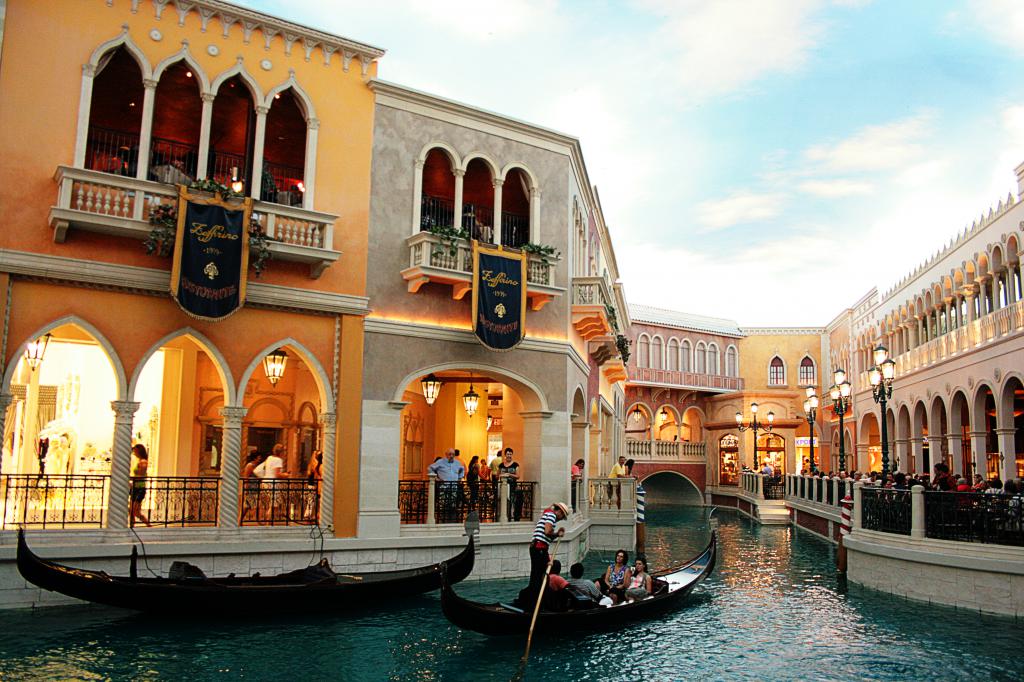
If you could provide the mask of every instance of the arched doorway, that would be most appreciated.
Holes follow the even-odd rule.
[[[781,435],[774,433],[762,433],[758,435],[757,444],[757,468],[761,468],[767,463],[771,464],[773,470],[777,475],[787,473],[785,451],[785,440]]]
[[[973,415],[974,427],[971,433],[975,460],[976,473],[980,473],[987,479],[1000,477],[1001,463],[996,430],[997,420],[995,399],[991,387],[983,382],[975,391]]]
[[[858,439],[858,449],[863,451],[864,456],[863,460],[858,456],[856,470],[864,472],[881,471],[881,461],[880,432],[877,417],[874,413],[869,413],[864,416],[861,424],[860,435]]]
[[[739,438],[734,434],[725,434],[719,440],[719,485],[738,485],[740,472],[739,457]]]
[[[695,407],[689,407],[684,412],[682,417],[681,436],[682,441],[700,443],[704,441],[704,429],[703,425],[704,421],[701,411]]]
[[[954,393],[950,403],[950,420],[949,433],[953,435],[955,443],[959,443],[959,452],[953,454],[957,459],[953,462],[957,469],[950,468],[971,478],[973,466],[972,451],[970,433],[970,424],[969,403],[963,391],[958,390]]]
[[[7,378],[7,392],[14,397],[6,412],[2,448],[3,507],[0,528],[12,528],[18,525],[33,527],[98,527],[104,525],[109,495],[109,482],[113,458],[114,416],[110,405],[119,398],[124,375],[104,344],[85,326],[72,322],[59,322],[29,341]]]
[[[1024,477],[1024,382],[1014,375],[1006,381],[1001,392],[1000,407],[999,451],[1003,458],[1003,466],[1002,477],[1004,481],[1014,477]]]
[[[646,495],[646,506],[654,508],[666,506],[701,506],[705,503],[703,496],[698,486],[683,474],[673,471],[662,471],[650,475],[642,480],[643,487]]]
[[[680,421],[678,413],[674,407],[670,405],[661,406],[655,419],[654,430],[654,440],[663,441],[680,441]]]

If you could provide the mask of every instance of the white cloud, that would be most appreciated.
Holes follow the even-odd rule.
[[[841,179],[825,179],[821,180],[810,180],[799,183],[798,187],[802,192],[824,198],[835,198],[867,194],[872,191],[873,186],[870,182]]]
[[[708,229],[720,229],[734,225],[771,219],[781,214],[784,203],[784,195],[776,193],[737,192],[723,199],[702,202],[697,207],[697,217],[699,222]]]
[[[1024,55],[1024,4],[1019,0],[972,0],[970,14],[977,23],[992,36],[995,41]]]
[[[901,167],[921,157],[925,152],[924,140],[930,133],[930,114],[924,113],[912,117],[884,124],[865,127],[852,136],[834,143],[814,145],[804,152],[806,160],[819,164],[824,168],[836,171],[881,171]]]

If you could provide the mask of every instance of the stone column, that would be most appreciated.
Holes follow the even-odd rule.
[[[910,537],[917,539],[924,539],[925,533],[924,486],[916,485],[911,488],[911,526]]]
[[[899,463],[894,469],[906,472],[914,472],[914,463],[920,461],[913,457],[910,447],[910,443],[909,439],[894,439],[894,455]]]
[[[399,480],[401,443],[401,411],[409,403],[398,401],[363,400],[362,431],[360,446],[359,485],[359,515],[357,525],[358,538],[390,538],[399,536],[401,521],[397,500]]]
[[[128,524],[130,476],[133,418],[141,403],[129,401],[111,401],[110,405],[115,414],[115,419],[107,516],[107,527],[114,530],[124,530]]]
[[[911,457],[913,458],[916,467],[919,472],[924,465],[923,447],[924,441],[924,437],[913,437],[908,440]]]
[[[256,114],[252,164],[250,179],[250,196],[256,200],[260,200],[262,185],[263,159],[265,143],[266,121],[269,108],[258,104],[255,108]]]
[[[332,525],[334,505],[334,490],[335,472],[336,414],[332,412],[324,412],[320,417],[323,430],[323,462],[321,471],[319,521],[322,526],[326,520],[327,525]]]
[[[238,529],[240,521],[239,507],[241,466],[241,449],[243,420],[247,412],[247,407],[221,407],[223,442],[223,449],[220,470],[221,474],[218,516],[218,526],[222,529]]]
[[[977,317],[977,313],[975,299],[977,294],[972,290],[966,293],[967,306],[968,312],[968,321],[973,322]]]
[[[865,484],[861,481],[854,482],[853,499],[853,507],[852,530],[854,531],[862,529],[863,506],[862,497],[862,490]]]
[[[315,118],[308,118],[307,123],[307,134],[303,176],[303,184],[305,188],[303,195],[303,208],[310,210],[314,209],[316,181],[318,134],[319,120]],[[332,244],[325,242],[323,247],[331,248]],[[329,230],[325,236],[325,240],[333,232]],[[417,204],[413,210],[418,210]]]
[[[920,344],[920,318],[914,317],[914,322],[909,329],[911,346],[915,348]]]
[[[1001,480],[1006,481],[1017,477],[1015,436],[1016,428],[998,428],[995,430],[997,435],[998,449],[1002,456],[1001,467]]]
[[[14,400],[14,395],[9,393],[0,393],[0,434],[5,433],[6,417],[7,409]],[[0,475],[2,475],[2,456],[0,456]]]
[[[530,233],[529,237],[530,241],[535,243],[539,241],[538,236],[540,233],[540,213],[541,197],[542,193],[540,189],[536,187],[531,187],[529,196],[530,198]]]
[[[570,498],[569,484],[570,480],[570,432],[569,415],[564,412],[520,412],[523,422],[523,460],[527,463],[539,463],[539,468],[534,475],[528,468],[524,473],[526,480],[535,480],[539,482],[539,488],[535,493],[534,512],[556,501],[567,502]]]
[[[959,433],[953,433],[951,434],[946,434],[947,443],[952,462],[952,473],[963,476],[962,440]]]
[[[197,179],[201,180],[207,178],[209,174],[208,163],[211,126],[213,103],[216,95],[209,93],[204,93],[201,95],[202,103],[201,118],[197,165]]]
[[[144,91],[137,163],[136,179],[147,180],[149,166],[155,96],[157,81],[152,79],[143,79]]]
[[[976,473],[986,476],[987,466],[986,437],[986,432],[982,431],[970,431],[968,435],[971,439],[974,468],[970,473],[972,475]]]
[[[411,229],[411,233],[413,236],[417,234],[421,231],[422,221],[423,186],[423,171],[425,164],[425,160],[417,159],[414,165],[413,200],[413,217]]]
[[[868,445],[864,444],[857,444],[856,448],[857,458],[857,470],[863,472],[869,472],[871,469],[871,464],[868,449]]]
[[[493,240],[494,244],[503,244],[501,212],[502,212],[502,202],[503,180],[496,178],[492,182],[494,191],[493,198],[493,216],[492,220]]]
[[[920,471],[925,472],[930,468],[933,468],[935,462],[943,461],[942,451],[943,439],[942,434],[930,435],[926,438],[929,445],[929,455],[930,461],[926,469],[923,460],[918,465]]]
[[[453,229],[457,230],[461,229],[463,221],[462,219],[463,211],[464,183],[465,169],[453,169],[455,181],[454,194],[453,221]]]

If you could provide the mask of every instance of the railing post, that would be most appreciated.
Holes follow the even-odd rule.
[[[124,530],[128,525],[129,497],[132,438],[132,427],[135,412],[139,409],[140,403],[129,401],[111,401],[111,407],[115,413],[115,422],[111,465],[110,490],[107,505],[107,527],[116,530]]]
[[[916,485],[911,488],[911,523],[910,536],[913,538],[925,538],[925,532],[924,486]]]
[[[426,521],[427,525],[436,525],[436,514],[435,510],[436,502],[436,485],[437,475],[429,472],[428,477],[427,504],[427,517]]]
[[[755,496],[759,498],[763,498],[764,482],[764,476],[759,474],[760,475],[756,475],[755,483],[756,485]]]
[[[841,499],[839,495],[839,484],[840,480],[837,475],[837,477],[833,477],[830,481],[830,485],[832,486],[832,497],[833,505],[838,506],[840,505]]]
[[[321,471],[320,492],[320,506],[318,510],[318,525],[322,525],[323,520],[327,519],[329,524],[333,518],[333,499],[334,489],[336,434],[336,414],[332,412],[326,412],[321,415],[321,422],[323,426],[323,459]]]
[[[508,480],[503,478],[498,480],[498,512],[497,521],[501,523],[508,521],[508,509],[507,511],[509,497],[508,490]]]
[[[863,503],[862,502],[863,498],[862,491],[864,484],[861,480],[854,483],[853,499],[854,503],[853,524],[853,530],[860,530],[862,527]]]
[[[240,523],[239,506],[241,467],[241,450],[242,422],[247,411],[247,407],[221,407],[223,440],[223,451],[220,470],[221,474],[220,496],[218,512],[218,526],[225,529],[237,529]]]

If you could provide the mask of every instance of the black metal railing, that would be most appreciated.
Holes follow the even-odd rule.
[[[291,206],[301,206],[304,192],[304,172],[302,168],[288,166],[269,162],[264,158],[260,195],[263,201],[271,202]]]
[[[863,529],[905,535],[910,535],[911,525],[911,492],[906,490],[880,489],[863,488],[862,493],[862,500],[863,508],[861,522]]]
[[[530,234],[529,216],[525,215],[502,212],[501,221],[502,237],[501,244],[518,248],[528,243]]]
[[[799,479],[799,497],[802,499],[806,497],[806,480],[802,475]]]
[[[537,483],[528,481],[519,481],[509,487],[508,498],[506,502],[506,518],[510,521],[533,521],[534,496]]]
[[[782,500],[785,496],[785,486],[782,478],[773,478],[765,476],[762,480],[763,499],[768,500]]]
[[[826,498],[825,503],[831,506],[834,502],[834,488],[838,489],[837,485],[833,483],[833,480],[827,481],[825,486],[826,494]]]
[[[94,126],[88,128],[85,165],[87,169],[100,171],[130,177],[134,177],[137,171],[139,155],[139,133],[120,131]]]
[[[498,520],[498,503],[499,495],[497,482],[446,482],[436,481],[435,486],[435,523],[463,523],[469,511],[477,511],[481,522],[494,522]]]
[[[233,179],[233,169],[237,172],[237,176],[247,188],[248,184],[248,162],[245,156],[221,151],[211,150],[209,155],[208,176],[220,183],[230,187]]]
[[[148,477],[131,480],[132,499],[141,498],[140,512],[146,521],[155,526],[175,526],[216,525],[218,515],[219,477]],[[133,518],[129,521],[134,525],[142,525],[145,521],[139,518]]]
[[[427,231],[436,227],[452,227],[454,223],[454,200],[428,195],[424,195],[421,200],[421,210],[420,227],[421,231]]]
[[[300,479],[247,479],[242,481],[242,500],[241,525],[316,525],[319,520],[319,482],[314,485]]]
[[[159,138],[153,138],[151,147],[149,167],[149,179],[169,184],[186,184],[195,179],[197,171],[198,147],[172,140]]]
[[[816,494],[815,501],[819,502],[819,503],[823,502],[824,484],[824,480],[821,478],[815,478]]]
[[[108,475],[58,475],[16,474],[0,476],[0,497],[4,506],[0,510],[0,529],[10,529],[22,526],[45,528],[96,527],[103,526],[107,503]]]
[[[924,493],[925,517],[925,535],[929,538],[959,541],[1024,546],[1024,500],[1019,496],[992,495],[983,493],[965,493],[929,491]]]
[[[462,227],[470,234],[471,238],[490,243],[494,243],[495,237],[493,230],[493,206],[477,205],[468,203],[463,205]]]
[[[428,499],[428,481],[418,480],[399,480],[398,505],[401,523],[408,524],[423,524],[427,523]]]

